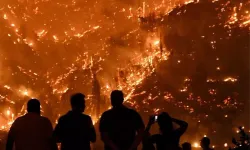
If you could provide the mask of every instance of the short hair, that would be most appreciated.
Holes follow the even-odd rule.
[[[183,143],[182,146],[183,150],[191,150],[191,144],[187,142]]]
[[[167,112],[163,112],[159,114],[158,117],[157,121],[161,131],[164,133],[172,132],[174,130],[173,126],[172,119],[168,113]]]
[[[113,92],[112,90],[111,96],[111,100],[112,106],[122,105],[121,104],[123,103],[124,99],[124,95],[122,91],[118,90],[114,90]]]
[[[209,146],[210,144],[210,139],[208,137],[204,137],[201,139],[201,143],[205,146]]]
[[[39,100],[35,99],[32,99],[28,101],[27,106],[27,111],[30,112],[35,112],[40,113],[40,104]]]
[[[77,94],[73,94],[70,99],[71,104],[72,108],[79,108],[84,107],[85,101],[85,95],[81,93],[75,93]]]

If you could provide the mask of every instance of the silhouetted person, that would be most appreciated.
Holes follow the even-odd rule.
[[[101,138],[104,143],[105,147],[105,150],[136,150],[142,138],[144,130],[144,124],[139,114],[135,111],[126,107],[123,105],[124,97],[122,91],[116,90],[111,93],[111,99],[112,109],[109,110],[103,113],[100,120],[100,126]]]
[[[78,93],[71,96],[71,104],[72,110],[68,112],[68,113],[61,117],[59,119],[58,123],[55,128],[54,135],[55,136],[58,143],[61,143],[61,150],[90,150],[90,142],[95,142],[96,140],[96,134],[91,117],[87,115],[83,114],[83,113],[85,109],[85,97],[82,93]]]
[[[192,150],[191,145],[190,143],[186,142],[182,144],[182,150]]]
[[[41,116],[40,113],[40,103],[39,101],[35,99],[31,99],[27,104],[27,109],[28,113],[23,116],[16,119],[12,125],[9,132],[6,146],[6,150],[13,150],[14,144],[15,146],[15,150],[57,150],[57,148],[56,144],[52,138],[53,130],[53,128],[51,122],[46,118]]]
[[[155,116],[150,117],[147,127],[145,131],[145,136],[147,137],[144,137],[143,148],[144,150],[149,149],[155,149],[153,145],[154,144],[156,144],[156,149],[159,150],[167,150],[165,149],[172,150],[178,150],[180,149],[179,144],[180,138],[186,130],[188,126],[188,124],[184,121],[179,120],[174,118],[171,118],[165,111],[158,116],[157,122],[154,117]],[[158,123],[160,131],[160,132],[161,133],[150,136],[149,131],[151,127],[155,122],[156,122]],[[173,126],[173,123],[175,123],[179,125],[180,126],[179,128],[175,130]]]
[[[214,149],[210,148],[210,139],[207,137],[205,137],[201,139],[200,146],[201,146],[203,150],[212,150]]]

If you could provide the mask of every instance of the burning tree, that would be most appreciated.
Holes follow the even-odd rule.
[[[249,63],[245,63],[249,61],[249,42],[247,41],[250,34],[247,17],[249,3],[241,1],[234,2],[222,0],[218,1],[207,1],[191,2],[176,8],[169,12],[162,13],[157,10],[149,13],[145,16],[140,18],[140,28],[146,31],[151,31],[159,30],[162,43],[171,54],[167,63],[162,63],[160,71],[165,80],[166,86],[173,88],[166,89],[172,94],[165,93],[165,98],[169,101],[177,99],[175,103],[179,108],[182,103],[184,108],[189,111],[190,115],[199,116],[203,113],[205,117],[211,109],[216,110],[220,114],[222,109],[226,115],[225,118],[229,123],[224,122],[221,129],[217,129],[221,134],[217,134],[212,141],[219,141],[223,138],[218,136],[233,137],[225,132],[232,129],[231,122],[237,119],[232,117],[230,122],[227,114],[239,116],[248,110],[248,92],[242,92],[248,90]],[[223,78],[223,82],[217,80],[224,76],[237,76],[239,82],[226,84],[227,78]],[[227,97],[229,89],[233,90],[232,94],[233,98],[229,100],[232,105],[229,107]],[[154,107],[159,107],[159,103],[153,105],[149,102],[149,111]],[[215,113],[212,117],[219,121],[220,117]],[[183,87],[179,91],[183,93],[174,92],[175,88]],[[223,98],[223,104],[230,109],[224,109],[225,107],[219,104]],[[241,103],[247,105],[237,107],[232,106]],[[180,80],[185,81],[185,86],[181,85]],[[159,80],[162,82],[163,79],[159,77],[153,80]],[[208,88],[218,92],[215,93],[207,90]],[[205,122],[206,127],[212,120]],[[209,107],[201,107],[205,104],[209,104]],[[172,73],[164,73],[165,70]],[[149,94],[149,98],[155,98]],[[144,106],[148,103],[143,101]],[[216,130],[210,131],[215,134]],[[235,103],[236,98],[240,100]],[[201,124],[205,123],[204,119]],[[166,110],[171,110],[171,107]],[[213,109],[211,106],[215,106]],[[227,129],[224,128],[226,125]]]

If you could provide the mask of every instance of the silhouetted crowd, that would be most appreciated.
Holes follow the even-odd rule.
[[[85,96],[80,93],[76,94],[72,95],[70,100],[72,109],[66,114],[60,117],[54,131],[51,123],[48,118],[41,116],[40,103],[37,99],[31,99],[27,104],[27,111],[28,113],[23,116],[16,119],[10,129],[7,140],[6,150],[13,150],[14,146],[16,150],[57,150],[58,148],[57,144],[60,144],[60,150],[91,150],[90,142],[94,143],[96,140],[96,132],[91,117],[83,113],[85,109]],[[173,118],[167,113],[165,112],[150,117],[146,128],[141,117],[136,111],[123,105],[124,97],[122,91],[116,90],[111,93],[111,100],[112,108],[101,115],[99,129],[101,134],[101,138],[104,144],[104,150],[136,150],[139,144],[142,143],[142,150],[191,150],[191,144],[187,142],[183,143],[181,148],[179,142],[181,137],[185,132],[189,124],[184,121]],[[211,150],[210,146],[210,138],[204,137],[201,141],[200,145],[203,150]],[[161,133],[150,135],[150,127],[157,122]],[[174,130],[173,123],[178,124],[180,127]]]

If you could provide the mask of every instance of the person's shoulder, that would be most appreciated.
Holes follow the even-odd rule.
[[[115,112],[111,109],[110,109],[106,111],[102,114],[102,116],[106,116],[114,113]]]
[[[12,123],[11,128],[12,130],[21,126],[23,126],[20,124],[22,124],[27,121],[23,121],[23,116],[20,117],[16,118],[14,122]]]
[[[61,116],[60,115],[59,120],[62,119],[68,118],[70,116],[67,114],[65,114]]]
[[[131,108],[126,108],[127,110],[133,113],[137,113],[137,111]]]
[[[139,115],[139,114],[136,110],[129,108],[127,108],[128,112],[132,115]]]
[[[39,117],[44,121],[50,121],[47,117],[41,116]]]
[[[24,115],[19,117],[14,121],[20,121],[26,118],[26,116]]]
[[[115,112],[111,109],[108,110],[102,113],[101,118],[101,119],[105,118],[105,119],[109,118],[113,118],[111,117],[114,116]]]
[[[16,124],[23,121],[23,119],[24,121],[26,117],[24,116],[26,115],[22,116],[21,116],[16,119],[13,123],[14,124]]]
[[[84,119],[91,120],[91,117],[89,115],[83,114],[80,116]]]
[[[40,116],[42,121],[45,123],[50,124],[51,124],[51,122],[47,117],[41,116]]]
[[[68,119],[67,118],[71,117],[67,114],[60,116],[58,120],[59,122],[63,121]]]

